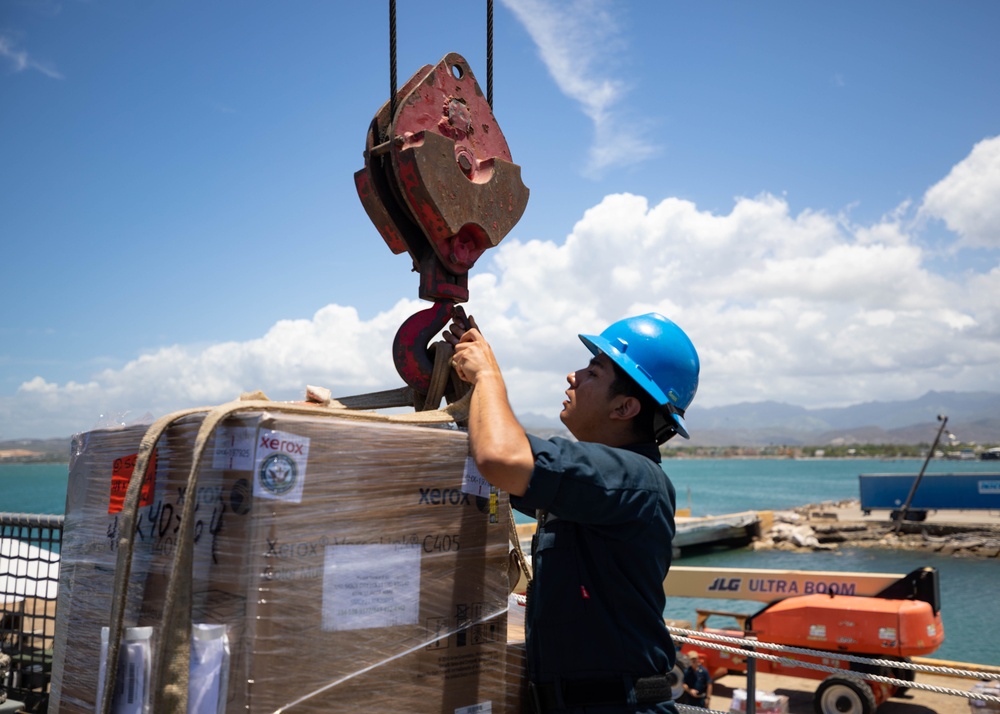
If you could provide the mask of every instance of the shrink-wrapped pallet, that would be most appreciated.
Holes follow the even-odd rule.
[[[231,416],[214,432],[197,478],[191,623],[203,626],[224,625],[229,645],[226,685],[220,712],[325,712],[386,711],[463,713],[506,710],[507,499],[488,487],[470,464],[466,434],[459,430],[286,414],[276,410]],[[108,625],[116,558],[117,501],[143,432],[141,427],[93,431],[77,438],[68,493],[51,712],[93,711],[97,699],[101,628]],[[156,446],[154,479],[141,500],[125,617],[127,628],[151,627],[153,643],[162,629],[161,614],[183,506],[194,438],[204,416],[195,414],[171,426]],[[140,706],[147,698],[131,693]]]

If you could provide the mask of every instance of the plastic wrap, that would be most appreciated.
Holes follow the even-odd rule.
[[[226,627],[229,665],[218,670],[227,712],[343,712],[370,711],[474,713],[518,711],[524,655],[512,657],[507,644],[507,501],[470,472],[466,434],[458,430],[286,415],[277,411],[233,417],[218,428],[201,465],[196,492],[192,622]],[[102,627],[108,626],[118,538],[120,500],[144,427],[92,431],[77,438],[68,491],[50,712],[92,712],[96,703]],[[125,617],[126,627],[151,627],[155,643],[190,468],[194,438],[203,417],[187,417],[169,429],[156,448],[155,479],[142,498]]]

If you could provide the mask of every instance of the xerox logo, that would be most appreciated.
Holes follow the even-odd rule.
[[[298,468],[294,460],[283,452],[279,452],[271,455],[262,461],[259,471],[259,481],[262,487],[272,494],[279,495],[287,493],[295,486],[298,473]]]
[[[419,505],[445,506],[465,506],[473,503],[473,496],[458,489],[419,488]],[[484,513],[489,512],[490,500],[476,495],[474,502],[478,510]]]
[[[297,436],[294,440],[282,438],[274,435],[278,432],[271,432],[266,434],[262,434],[258,448],[274,451],[282,451],[290,454],[303,456],[307,455],[308,440],[303,441]]]
[[[419,504],[434,505],[465,505],[470,503],[469,495],[457,489],[419,488]]]

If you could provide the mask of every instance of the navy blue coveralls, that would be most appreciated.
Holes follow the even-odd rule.
[[[693,665],[688,667],[683,678],[683,683],[694,690],[700,692],[700,696],[696,697],[689,694],[684,695],[687,703],[693,706],[706,707],[707,692],[710,681],[709,673],[705,667],[699,664],[697,667]]]
[[[510,498],[514,508],[533,516],[543,510],[532,546],[534,575],[528,599],[525,623],[529,677],[534,688],[541,693],[545,711],[601,713],[677,714],[669,693],[655,702],[636,703],[637,693],[645,691],[644,699],[649,699],[648,678],[670,673],[675,663],[675,648],[663,621],[665,599],[662,584],[671,563],[675,500],[674,488],[661,467],[659,449],[653,442],[620,448],[556,438],[545,440],[528,435],[536,463],[525,495]]]

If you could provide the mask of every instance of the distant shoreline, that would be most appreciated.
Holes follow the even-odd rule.
[[[57,463],[69,463],[69,459],[68,455],[59,455],[49,452],[38,452],[21,449],[8,449],[6,450],[0,450],[0,465],[7,464],[42,463],[46,463],[50,464]]]
[[[815,456],[768,454],[735,454],[725,455],[717,454],[669,453],[660,453],[665,462],[676,461],[733,460],[768,460],[822,462],[828,461],[921,461],[926,457],[906,455],[870,455],[866,454],[847,456]],[[0,466],[7,464],[67,464],[71,461],[68,456],[59,456],[52,454],[36,454],[10,455],[9,451],[0,450]],[[934,457],[931,462],[946,462],[954,460],[943,457]]]

